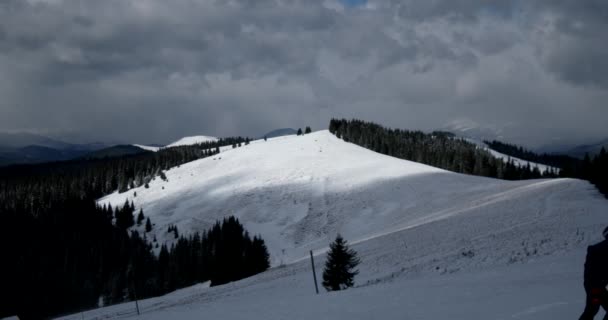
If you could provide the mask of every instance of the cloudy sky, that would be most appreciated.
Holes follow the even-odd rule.
[[[119,140],[145,143],[165,142],[181,136],[195,134],[256,136],[274,128],[308,126],[325,129],[331,117],[361,118],[394,127],[427,130],[462,124],[477,124],[486,129],[498,131],[508,140],[533,146],[545,144],[591,142],[608,136],[608,0],[527,0],[501,1],[471,0],[209,0],[1,0],[0,5],[0,131],[25,131],[52,134],[70,134],[83,140]]]

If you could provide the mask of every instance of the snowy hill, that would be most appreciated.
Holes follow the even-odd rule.
[[[224,148],[219,155],[185,164],[166,173],[168,181],[154,180],[149,189],[141,188],[103,198],[99,202],[120,205],[127,199],[143,209],[156,225],[153,231],[160,242],[170,242],[172,237],[166,232],[168,224],[176,224],[182,234],[206,229],[217,219],[230,215],[236,215],[250,232],[262,235],[268,245],[274,266],[285,264],[251,278],[215,288],[192,287],[161,297],[141,302],[144,318],[196,319],[203,312],[206,316],[227,319],[244,319],[253,312],[262,319],[368,319],[380,316],[387,319],[436,319],[447,314],[453,319],[569,319],[577,316],[584,300],[581,280],[585,246],[598,240],[601,230],[608,222],[608,202],[587,182],[570,179],[516,181],[512,182],[458,174],[416,163],[385,156],[343,141],[323,130],[309,135],[284,137],[253,142],[240,148]],[[359,287],[345,292],[314,296],[307,250],[316,250],[318,272],[322,267],[324,250],[338,231],[359,251],[362,262],[356,282]],[[85,317],[127,317],[134,314],[132,303],[87,312]]]
[[[205,136],[192,136],[188,137],[184,137],[163,147],[146,145],[136,144],[132,145],[141,149],[149,151],[156,152],[163,148],[167,148],[181,146],[193,145],[208,142],[213,142],[219,139],[215,137]]]
[[[156,152],[162,148],[160,147],[154,146],[142,145],[138,144],[134,144],[132,145],[141,149],[149,151]]]
[[[199,144],[200,143],[217,141],[218,140],[216,137],[204,136],[192,136],[188,137],[184,137],[176,141],[165,146],[165,148],[180,146]]]

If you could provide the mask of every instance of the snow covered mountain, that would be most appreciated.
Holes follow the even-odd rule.
[[[215,137],[205,136],[191,136],[187,137],[184,137],[176,141],[165,146],[166,148],[179,146],[192,145],[207,142],[213,142],[219,140]]]
[[[138,188],[122,194],[114,193],[99,201],[121,206],[126,200],[133,201],[156,224],[153,231],[159,241],[170,243],[173,237],[166,231],[169,224],[177,225],[182,234],[206,229],[219,218],[236,215],[250,232],[262,235],[268,245],[275,268],[254,277],[219,287],[195,286],[161,297],[139,302],[146,319],[197,319],[201,315],[226,319],[243,319],[254,313],[261,319],[340,319],[367,319],[379,317],[386,319],[436,319],[447,314],[452,319],[566,319],[575,318],[583,305],[581,270],[586,245],[599,240],[601,230],[608,222],[608,201],[588,182],[570,179],[507,181],[458,174],[416,163],[385,156],[343,141],[324,130],[303,136],[290,136],[258,141],[236,149],[226,148],[217,156],[192,162],[166,172],[167,182],[157,178],[147,188]],[[348,291],[315,296],[307,256],[309,250],[315,250],[318,271],[322,267],[324,251],[338,232],[351,242],[362,260],[356,282],[359,287]],[[87,312],[84,317],[127,317],[135,312],[131,303]]]
[[[154,146],[148,145],[134,144],[132,145],[141,149],[149,151],[156,152],[163,148],[167,148],[181,146],[193,145],[208,142],[213,142],[219,139],[215,137],[205,136],[191,136],[187,137],[184,137],[163,147],[161,146]]]

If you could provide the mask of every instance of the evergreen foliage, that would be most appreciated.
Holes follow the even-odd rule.
[[[354,277],[358,274],[358,270],[354,270],[360,262],[355,251],[349,248],[346,241],[338,234],[334,242],[330,244],[330,249],[328,253],[323,274],[323,280],[322,284],[327,291],[332,291],[343,290],[353,286],[354,284]]]
[[[599,154],[592,158],[587,153],[583,160],[564,155],[554,155],[542,154],[540,155],[525,149],[523,147],[505,143],[494,140],[490,142],[485,141],[492,149],[505,154],[522,159],[556,167],[561,168],[559,172],[559,177],[577,178],[587,180],[594,184],[604,195],[608,197],[608,156],[606,150],[602,149]]]
[[[577,159],[569,156],[563,155],[537,154],[520,146],[514,145],[494,140],[492,141],[484,141],[490,148],[498,152],[514,157],[524,160],[542,164],[549,166],[560,168],[576,165],[580,161]]]
[[[145,232],[147,233],[152,231],[152,226],[149,216],[146,220],[145,228]],[[156,240],[156,237],[155,238]]]
[[[563,177],[584,179],[589,181],[596,186],[601,193],[608,197],[608,154],[604,148],[593,158],[587,156],[582,160],[562,155],[538,155],[521,147],[496,141],[488,142],[489,146],[499,152],[515,157],[559,168],[559,172],[548,170],[542,173],[536,168],[532,169],[528,166],[518,167],[511,161],[505,162],[494,157],[488,152],[465,140],[456,138],[453,134],[446,132],[435,132],[428,134],[418,131],[412,131],[384,128],[376,124],[358,120],[332,119],[329,126],[329,131],[338,137],[374,151],[399,158],[418,162],[456,172],[509,180]]]
[[[303,135],[302,130],[300,127],[297,132],[297,134],[298,136]]]
[[[143,209],[140,209],[139,213],[137,217],[137,225],[141,225],[144,219],[145,218],[143,213]],[[149,222],[149,219],[148,220]]]
[[[132,202],[126,201],[122,206],[98,206],[95,200],[106,194],[148,184],[163,171],[180,164],[215,154],[219,146],[245,140],[241,138],[230,138],[211,143],[163,149],[156,153],[148,153],[116,158],[79,160],[33,165],[19,165],[0,168],[0,252],[4,253],[0,267],[0,294],[4,299],[0,306],[0,317],[18,314],[23,319],[37,319],[97,307],[101,296],[105,305],[131,300],[136,296],[141,299],[166,293],[168,287],[160,285],[159,260],[152,252],[152,246],[137,232],[130,229],[139,218]],[[186,274],[182,266],[173,260],[178,256],[174,250],[167,250],[169,259],[162,262],[173,265],[172,275]],[[149,233],[152,229],[152,223],[148,217],[145,229]],[[191,285],[194,283],[180,280],[180,285]],[[254,271],[242,272],[249,275]]]
[[[492,156],[489,152],[465,140],[456,138],[453,134],[437,131],[429,134],[418,131],[412,131],[396,129],[388,129],[373,123],[356,120],[341,120],[331,119],[329,128],[330,132],[347,141],[380,153],[437,167],[455,172],[503,179],[512,180],[529,179],[556,176],[551,172],[546,172],[542,174],[537,170],[533,170],[529,168],[516,166],[512,161],[505,162]]]
[[[312,132],[311,128],[308,126],[305,128],[305,134],[308,134]]]

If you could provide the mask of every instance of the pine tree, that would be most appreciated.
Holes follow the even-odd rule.
[[[150,220],[149,217],[148,217],[146,221],[145,230],[146,232],[150,232],[152,229],[152,225]]]
[[[305,129],[305,134],[308,134],[312,132],[310,127],[308,125]]]
[[[140,211],[137,218],[137,225],[141,225],[144,219],[143,209],[140,209]]]
[[[327,291],[333,291],[342,290],[354,286],[354,277],[358,274],[358,270],[353,270],[360,262],[355,251],[349,248],[346,241],[338,234],[334,242],[330,244],[330,249],[323,273],[323,280],[322,284]]]
[[[297,132],[298,137],[299,136],[303,134],[302,131],[302,130],[300,127]]]

